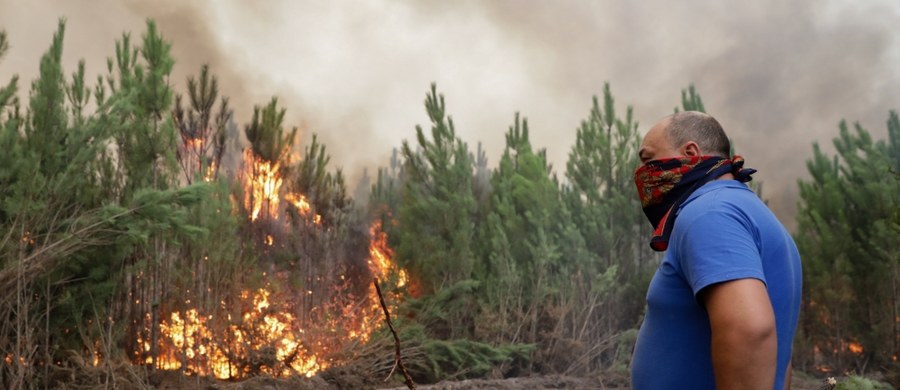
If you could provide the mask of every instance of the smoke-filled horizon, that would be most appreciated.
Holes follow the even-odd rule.
[[[796,180],[805,177],[812,142],[819,142],[829,152],[841,118],[858,122],[882,139],[889,109],[900,109],[900,75],[893,71],[900,62],[899,6],[889,1],[869,1],[864,6],[845,0],[783,2],[772,0],[734,3],[706,0],[674,3],[665,1],[532,2],[512,1],[414,2],[215,2],[61,1],[32,2],[0,0],[0,28],[8,32],[12,47],[0,64],[0,82],[20,74],[20,96],[24,97],[37,74],[40,55],[48,48],[59,17],[66,17],[65,70],[73,72],[79,59],[85,58],[90,79],[105,73],[106,58],[114,54],[114,41],[128,30],[137,43],[147,18],[156,20],[164,36],[171,41],[177,63],[170,82],[179,91],[185,91],[185,79],[207,62],[220,80],[220,91],[230,98],[238,124],[248,123],[253,107],[276,95],[287,109],[288,125],[300,127],[305,142],[316,132],[326,145],[335,165],[344,169],[353,185],[364,169],[387,165],[392,149],[414,138],[415,124],[429,125],[422,103],[432,81],[444,95],[459,136],[473,149],[482,141],[493,167],[503,149],[504,135],[516,112],[528,118],[533,145],[544,149],[561,177],[579,123],[588,116],[592,95],[600,94],[604,82],[610,81],[619,111],[632,104],[642,134],[680,103],[680,91],[693,83],[701,94],[708,112],[720,120],[749,165],[758,169],[768,203],[783,222],[793,227],[797,198]]]

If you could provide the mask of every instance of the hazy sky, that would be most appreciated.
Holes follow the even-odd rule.
[[[796,203],[796,180],[806,174],[804,162],[811,154],[811,142],[817,140],[829,147],[840,119],[857,120],[882,139],[889,109],[900,109],[900,28],[900,3],[893,1],[792,0],[732,1],[709,0],[679,1],[265,1],[26,1],[0,0],[0,27],[8,31],[12,48],[0,65],[0,82],[19,73],[23,90],[35,76],[40,55],[48,47],[59,16],[68,18],[65,53],[67,71],[74,71],[79,57],[88,61],[88,75],[99,75],[123,30],[140,37],[146,17],[156,18],[165,37],[173,41],[177,64],[171,82],[182,91],[185,77],[207,62],[220,78],[222,92],[231,97],[239,124],[247,123],[253,106],[276,94],[288,109],[289,123],[300,127],[305,141],[315,131],[351,178],[359,177],[364,166],[386,165],[392,148],[413,137],[415,124],[428,125],[422,102],[432,81],[444,95],[460,136],[473,148],[482,140],[494,165],[503,147],[505,132],[517,110],[529,120],[534,145],[545,148],[560,175],[580,121],[588,115],[592,95],[601,93],[603,82],[610,81],[620,111],[632,104],[642,132],[680,103],[680,90],[694,82],[710,112],[721,121],[749,166],[760,169],[755,178],[764,181],[764,194],[779,217],[791,226]]]

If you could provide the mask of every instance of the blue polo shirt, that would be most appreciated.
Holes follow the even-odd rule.
[[[745,278],[757,279],[765,283],[775,315],[778,347],[775,389],[783,389],[787,365],[791,357],[793,339],[799,316],[802,279],[799,253],[790,235],[768,208],[745,184],[732,180],[715,180],[697,189],[680,207],[671,236],[669,248],[651,282],[647,296],[647,310],[636,344],[632,361],[632,385],[634,390],[677,389],[716,389],[711,356],[711,331],[707,312],[697,299],[697,294],[704,288],[713,284]]]

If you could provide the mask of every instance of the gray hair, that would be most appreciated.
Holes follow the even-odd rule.
[[[666,133],[673,146],[677,148],[690,141],[695,141],[703,153],[723,157],[730,157],[731,147],[730,142],[722,127],[718,121],[708,114],[696,111],[686,111],[673,114],[670,118],[670,122],[666,129]]]

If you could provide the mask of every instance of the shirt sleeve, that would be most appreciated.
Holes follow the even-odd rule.
[[[756,239],[758,235],[749,218],[739,211],[726,208],[716,208],[701,213],[683,226],[681,237],[679,262],[684,274],[695,296],[704,288],[710,285],[738,279],[754,278],[766,283],[761,258]]]

